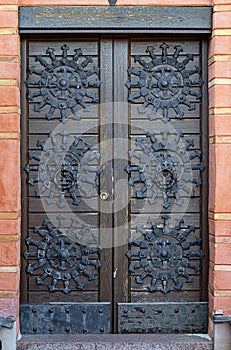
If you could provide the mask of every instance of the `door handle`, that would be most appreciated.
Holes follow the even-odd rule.
[[[105,191],[101,191],[100,194],[100,199],[105,201],[109,198],[109,194]]]

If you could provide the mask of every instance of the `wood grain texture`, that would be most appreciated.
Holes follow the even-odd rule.
[[[211,30],[211,7],[194,7],[154,6],[120,6],[116,7],[100,6],[80,7],[82,6],[53,6],[49,7],[43,6],[32,6],[28,7],[20,7],[19,16],[19,28],[22,33],[30,32],[34,30],[46,32],[50,32],[54,29],[56,32],[82,30],[86,32],[90,30],[111,30],[116,31],[122,30],[150,30],[158,32],[169,30],[174,30],[180,32],[185,31],[189,32],[194,30],[200,33],[209,33]]]
[[[143,137],[147,143],[146,135],[148,131],[154,133],[161,142],[161,132],[169,126],[171,136],[181,129],[184,135],[184,140],[195,139],[194,146],[188,149],[189,156],[195,149],[203,149],[202,160],[207,167],[208,154],[207,139],[207,105],[206,40],[201,41],[200,37],[172,36],[167,37],[142,35],[116,35],[106,34],[99,36],[89,34],[89,38],[77,35],[67,40],[71,55],[76,47],[81,47],[86,55],[92,55],[100,68],[101,85],[99,89],[100,105],[91,104],[91,111],[81,113],[81,120],[72,123],[70,127],[66,124],[67,131],[72,135],[83,133],[86,140],[94,144],[92,149],[101,152],[100,162],[103,172],[100,176],[99,193],[107,192],[109,196],[108,200],[101,200],[96,192],[90,200],[83,198],[79,206],[74,206],[70,197],[67,201],[70,210],[79,220],[78,227],[84,224],[89,224],[103,250],[100,257],[102,267],[96,273],[96,280],[91,282],[86,281],[86,291],[75,290],[66,296],[62,292],[48,293],[46,285],[36,286],[35,276],[30,277],[25,273],[22,277],[22,301],[31,303],[40,302],[60,302],[64,301],[75,302],[105,301],[111,302],[112,330],[117,332],[117,303],[122,302],[160,302],[207,301],[207,255],[208,247],[207,206],[207,169],[202,173],[203,187],[195,187],[195,197],[189,199],[184,191],[180,189],[180,195],[184,202],[181,206],[173,204],[175,199],[170,197],[171,207],[165,210],[162,205],[163,199],[160,192],[154,204],[150,204],[149,200],[153,192],[149,189],[145,192],[144,199],[136,199],[135,188],[128,185],[128,176],[124,169],[130,160],[133,165],[138,160],[134,157],[129,159],[128,152],[131,148],[140,153],[140,148],[135,142],[136,137]],[[127,68],[140,66],[134,62],[134,55],[140,55],[146,60],[151,59],[145,52],[148,45],[154,46],[158,54],[161,54],[159,47],[164,41],[170,45],[169,53],[173,54],[175,45],[181,44],[184,50],[178,61],[185,58],[187,53],[194,53],[194,61],[189,63],[190,70],[196,65],[202,65],[202,77],[205,83],[202,88],[203,98],[195,102],[195,110],[189,111],[187,106],[180,106],[184,114],[183,119],[176,119],[173,110],[169,112],[171,123],[163,123],[161,114],[152,122],[147,116],[148,110],[140,114],[138,107],[142,105],[142,98],[128,105],[127,100],[129,91],[124,84],[128,78]],[[152,293],[147,290],[151,278],[145,279],[143,284],[136,284],[135,277],[143,272],[142,267],[131,274],[128,270],[129,261],[125,254],[130,247],[127,242],[130,237],[137,238],[136,225],[142,225],[150,231],[149,217],[156,218],[159,224],[164,224],[160,216],[169,213],[172,228],[180,218],[184,220],[183,228],[190,224],[195,225],[195,230],[187,239],[192,240],[199,235],[202,239],[202,248],[206,254],[201,263],[202,271],[195,273],[191,268],[186,268],[187,272],[195,277],[193,283],[185,283],[185,279],[180,277],[184,287],[179,291],[173,290],[166,295],[160,291],[162,286],[161,282],[157,281],[157,290]],[[23,116],[22,124],[24,131],[22,153],[22,168],[28,163],[28,149],[39,155],[36,144],[38,139],[47,139],[50,131],[60,126],[60,114],[55,111],[53,120],[48,121],[45,116],[50,107],[44,107],[42,114],[34,113],[34,107],[39,100],[25,103],[26,97],[25,85],[22,90]],[[28,187],[25,173],[23,170],[23,209],[24,213],[23,226],[23,251],[26,250],[25,238],[30,235],[34,238],[33,226],[42,224],[43,220],[48,218],[58,225],[57,212],[51,209],[45,212],[40,198],[36,198],[35,191],[38,185]],[[26,78],[26,61],[29,65],[36,64],[35,56],[48,47],[55,47],[57,55],[61,54],[60,46],[67,41],[62,37],[53,37],[49,40],[45,37],[34,40],[25,41],[23,48],[24,58],[23,65],[24,69],[23,82]],[[198,170],[192,170],[193,177],[198,178],[200,175]],[[59,212],[65,216],[71,214],[64,208]],[[192,263],[200,263],[199,259],[193,258]],[[200,246],[194,246],[193,251],[198,252]],[[199,159],[193,159],[192,163],[197,164]],[[26,264],[24,260],[22,265],[25,272]],[[189,101],[195,101],[194,97],[190,96]],[[44,59],[48,60],[48,56],[43,54]],[[37,164],[34,159],[30,164]],[[92,165],[99,165],[96,160]],[[103,26],[107,27],[107,19]]]

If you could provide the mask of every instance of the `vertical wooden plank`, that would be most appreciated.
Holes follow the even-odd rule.
[[[128,42],[127,37],[123,39],[115,39],[114,44],[114,128],[114,228],[113,232],[114,242],[113,282],[114,290],[114,295],[113,299],[114,307],[114,332],[117,332],[117,306],[118,302],[123,302],[128,301],[128,260],[125,255],[128,248],[128,238],[129,234],[128,219],[128,210],[129,194],[127,174],[124,169],[127,164],[128,154],[128,140],[129,121],[128,114],[127,89],[124,85],[127,79],[128,53]]]
[[[27,39],[23,39],[21,45],[21,151],[20,149],[21,155],[21,184],[22,190],[21,205],[22,211],[21,230],[22,234],[21,239],[21,250],[22,254],[26,249],[25,239],[27,235],[27,216],[28,208],[27,197],[28,189],[26,185],[27,181],[26,182],[27,177],[24,167],[26,163],[27,153],[27,123],[28,117],[27,113],[26,96],[26,87],[24,83],[26,79],[26,73],[27,51]],[[27,279],[26,270],[27,263],[25,259],[21,259],[21,268],[20,291],[20,296],[22,304],[27,302],[27,287],[28,283]]]
[[[112,232],[113,228],[112,205],[112,180],[113,136],[112,132],[113,110],[112,104],[113,96],[112,76],[113,72],[112,62],[113,62],[113,51],[112,36],[106,36],[101,38],[100,43],[100,77],[101,81],[100,100],[100,162],[103,171],[100,176],[100,195],[103,192],[108,193],[109,197],[105,200],[100,199],[100,245],[102,246],[103,250],[101,254],[100,283],[100,291],[99,293],[100,301],[112,301],[112,253],[113,239]]]
[[[208,274],[209,252],[209,245],[208,216],[208,162],[209,156],[208,151],[209,147],[208,130],[208,117],[209,113],[208,108],[208,68],[207,64],[208,60],[208,44],[206,38],[202,38],[201,45],[201,51],[202,59],[201,63],[202,67],[202,78],[204,82],[202,89],[202,99],[201,122],[201,134],[202,156],[202,162],[205,166],[205,169],[202,173],[202,179],[201,202],[201,227],[202,249],[205,255],[204,259],[202,260],[201,279],[201,301],[208,301]]]

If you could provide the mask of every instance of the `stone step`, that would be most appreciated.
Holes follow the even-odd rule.
[[[17,345],[17,350],[213,350],[213,342],[205,335],[178,335],[166,334],[162,335],[156,334],[109,334],[99,335],[95,334],[87,335],[73,335],[23,335]]]

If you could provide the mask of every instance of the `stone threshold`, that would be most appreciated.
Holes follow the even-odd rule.
[[[213,350],[213,343],[209,337],[205,334],[197,335],[158,334],[104,334],[100,335],[96,334],[84,335],[69,335],[65,334],[57,335],[51,334],[53,335],[23,335],[17,344],[17,350],[95,350]]]

